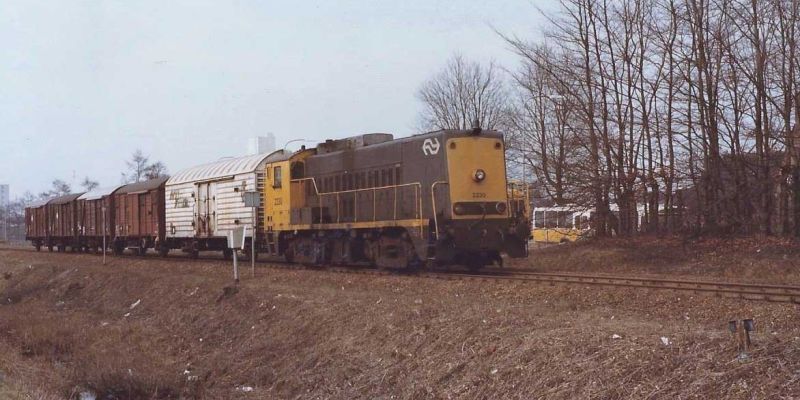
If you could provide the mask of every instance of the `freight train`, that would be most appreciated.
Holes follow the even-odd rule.
[[[26,208],[27,237],[38,250],[43,246],[60,251],[99,251],[103,245],[121,254],[127,247],[141,254],[153,249],[165,257],[170,250],[179,249],[195,257],[202,251],[221,251],[227,258],[233,251],[227,247],[227,233],[238,227],[246,227],[244,257],[255,252],[309,265],[366,263],[379,268],[410,268],[455,264],[477,268],[502,261],[501,254],[516,257],[527,257],[530,218],[513,207],[522,200],[513,198],[518,191],[508,190],[505,166],[505,146],[502,133],[476,128],[469,130],[443,130],[397,139],[386,133],[368,134],[325,142],[293,152],[280,150],[267,154],[225,159],[183,170],[170,177],[40,201]]]

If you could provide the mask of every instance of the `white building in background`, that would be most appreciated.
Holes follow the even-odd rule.
[[[264,136],[252,137],[248,143],[248,155],[252,155],[270,153],[274,151],[276,146],[275,141],[275,137],[271,132]]]

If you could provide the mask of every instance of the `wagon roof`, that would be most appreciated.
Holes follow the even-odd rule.
[[[70,202],[73,201],[79,197],[82,193],[76,193],[74,194],[69,194],[52,198],[47,203],[48,205],[52,204],[56,205],[61,204],[65,204]]]
[[[119,194],[141,192],[152,190],[157,188],[163,184],[167,181],[168,177],[161,177],[163,178],[158,178],[134,183],[128,184],[121,187],[114,192],[115,194]]]
[[[178,172],[167,181],[167,185],[172,185],[190,182],[212,180],[244,173],[254,172],[261,165],[266,161],[272,162],[287,159],[291,154],[281,149],[273,152],[236,158],[228,158],[205,164],[188,168]]]
[[[78,198],[78,200],[96,200],[112,194],[118,189],[123,186],[117,185],[119,186],[105,187],[101,188],[97,188],[91,191],[85,193]]]

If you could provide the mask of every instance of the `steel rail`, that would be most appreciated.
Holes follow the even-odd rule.
[[[551,273],[545,272],[527,271],[523,269],[492,269],[485,272],[509,275],[542,276],[540,277],[558,277],[582,279],[605,279],[609,278],[618,279],[622,279],[633,282],[649,282],[656,283],[693,285],[708,286],[719,286],[749,288],[761,290],[767,289],[774,290],[784,290],[788,292],[795,292],[800,296],[800,286],[785,285],[732,282],[682,279],[667,278],[647,277],[629,277],[616,275],[568,273]]]
[[[590,275],[576,276],[568,274],[509,274],[505,275],[460,273],[424,273],[428,277],[440,279],[457,279],[461,278],[499,280],[526,281],[539,283],[589,285],[634,288],[712,293],[732,296],[749,300],[762,300],[774,302],[783,302],[800,303],[800,287],[781,286],[776,290],[773,285],[746,284],[736,283],[700,281],[687,281],[667,279],[627,277],[623,276],[604,276]]]

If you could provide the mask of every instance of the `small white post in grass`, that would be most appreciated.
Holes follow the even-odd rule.
[[[233,254],[233,266],[234,280],[237,285],[239,282],[239,276],[237,256],[237,249],[244,249],[245,245],[246,226],[237,227],[229,231],[228,240],[228,247],[232,250]]]
[[[261,203],[259,192],[255,191],[248,191],[243,193],[243,200],[246,207],[250,207],[252,216],[251,225],[251,266],[252,276],[255,277],[256,240],[257,213],[256,211],[257,207],[260,207]]]

